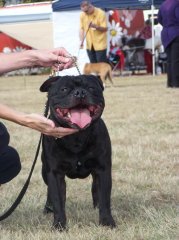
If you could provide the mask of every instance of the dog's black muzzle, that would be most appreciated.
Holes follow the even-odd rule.
[[[76,88],[78,89],[75,89],[74,93],[74,97],[78,99],[84,99],[87,95],[87,93],[85,89],[81,88]]]

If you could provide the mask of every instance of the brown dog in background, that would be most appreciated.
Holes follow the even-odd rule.
[[[103,83],[104,84],[105,84],[105,80],[108,78],[111,83],[113,84],[112,77],[112,69],[110,64],[103,62],[99,62],[101,63],[86,63],[83,70],[83,73],[87,75],[94,74],[98,75],[101,79]]]

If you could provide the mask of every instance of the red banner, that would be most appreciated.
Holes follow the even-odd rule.
[[[113,10],[109,12],[109,21],[110,43],[112,47],[119,45],[122,36],[132,37],[136,37],[144,26],[144,20],[143,11],[141,10]]]
[[[13,52],[17,52],[25,50],[31,49],[33,48],[13,38],[2,32],[0,32],[0,52],[7,53]]]

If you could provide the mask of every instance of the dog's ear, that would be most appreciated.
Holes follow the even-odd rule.
[[[94,81],[95,80],[101,88],[103,92],[104,88],[104,85],[100,77],[101,76],[95,75],[83,75],[84,77],[89,79],[90,81],[90,79]]]
[[[56,77],[50,77],[41,85],[40,90],[42,92],[48,92],[49,89],[53,83],[57,81],[60,77],[58,76],[54,76]]]

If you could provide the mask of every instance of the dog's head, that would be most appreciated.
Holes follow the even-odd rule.
[[[48,96],[50,108],[50,114],[53,121],[59,126],[83,129],[89,126],[91,123],[100,118],[101,115],[105,106],[103,94],[103,86],[99,79],[95,76],[91,75],[81,75],[79,76],[61,76],[51,77],[43,83],[39,90],[42,92],[48,92]]]

